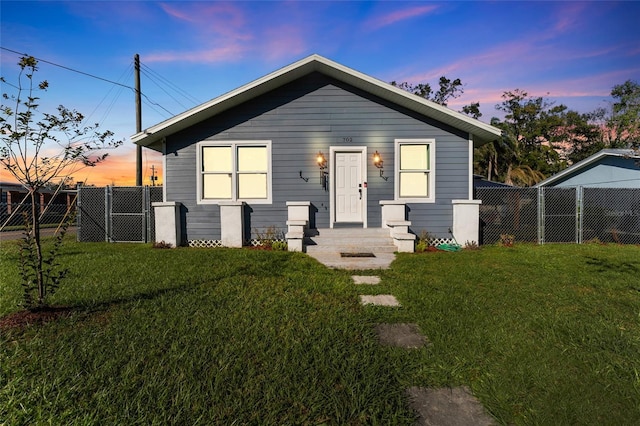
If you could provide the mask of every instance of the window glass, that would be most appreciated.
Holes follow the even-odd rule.
[[[230,173],[218,174],[203,174],[203,199],[231,199],[232,193],[232,177]]]
[[[400,170],[429,170],[429,149],[428,145],[408,144],[402,144],[400,147]]]
[[[428,197],[428,172],[400,172],[400,197],[406,198],[413,197]]]
[[[202,167],[204,172],[232,172],[233,169],[232,164],[232,150],[230,146],[223,147],[203,147],[202,152]]]
[[[266,172],[268,167],[267,148],[265,147],[238,146],[238,172],[257,171]]]
[[[248,174],[242,173],[238,175],[238,199],[262,199],[267,198],[267,173],[255,174]]]

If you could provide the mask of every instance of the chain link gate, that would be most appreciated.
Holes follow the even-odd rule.
[[[79,188],[78,207],[78,241],[86,242],[93,241],[124,242],[148,242],[154,240],[154,214],[150,203],[162,200],[162,187],[108,187],[101,188],[83,187]]]
[[[624,188],[551,188],[547,187],[535,188],[476,188],[476,198],[482,200],[480,207],[480,244],[492,244],[498,242],[502,234],[513,235],[516,241],[543,243],[547,242],[566,243],[580,243],[591,240],[627,244],[640,244],[640,189]]]

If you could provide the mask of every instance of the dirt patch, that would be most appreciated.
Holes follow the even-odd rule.
[[[0,318],[0,331],[19,330],[31,325],[42,325],[70,315],[73,310],[71,307],[58,306],[56,307],[45,307],[34,310],[25,310],[16,312]]]

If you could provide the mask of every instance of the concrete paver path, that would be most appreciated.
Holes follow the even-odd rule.
[[[362,305],[367,305],[371,304],[373,305],[393,307],[397,307],[401,306],[397,299],[392,295],[360,295],[360,300]]]
[[[380,283],[380,277],[376,276],[363,276],[354,275],[352,278],[355,284],[364,284],[375,285]]]
[[[420,415],[416,425],[433,426],[484,426],[495,425],[494,421],[486,412],[484,408],[467,387],[445,388],[436,389],[416,387],[411,387],[407,391],[411,407]]]

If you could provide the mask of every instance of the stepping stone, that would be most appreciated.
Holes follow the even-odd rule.
[[[412,387],[407,390],[410,406],[419,415],[416,425],[465,426],[487,426],[496,424],[494,420],[489,416],[480,402],[471,393],[468,387],[464,387],[434,389],[430,388]]]
[[[398,307],[401,305],[393,295],[360,295],[360,301],[362,305],[366,305],[371,304],[381,306]]]
[[[379,284],[380,280],[380,277],[376,276],[361,276],[353,275],[352,278],[355,284],[368,284],[372,285]]]
[[[393,346],[411,349],[419,348],[429,343],[424,335],[422,335],[417,324],[403,323],[397,324],[379,324],[375,327],[381,344],[389,346]]]

